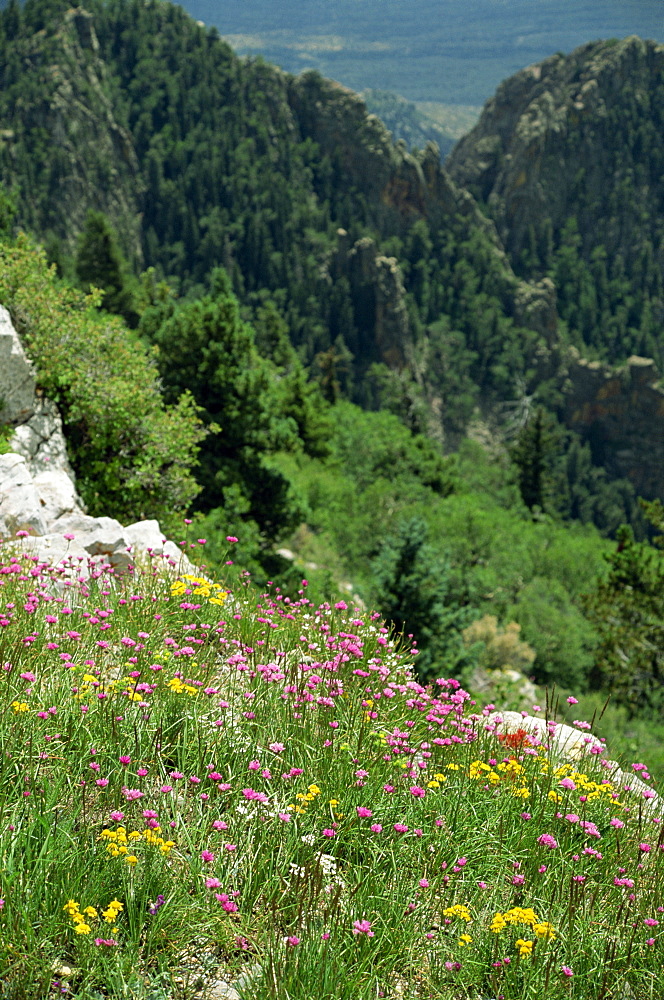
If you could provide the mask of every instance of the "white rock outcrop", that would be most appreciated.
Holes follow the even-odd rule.
[[[69,462],[61,418],[55,405],[38,393],[33,366],[24,351],[7,310],[0,305],[0,423],[13,429],[9,442],[10,452],[0,455],[0,540],[29,551],[41,561],[62,569],[65,575],[88,576],[94,562],[108,563],[118,573],[152,555],[162,558],[164,564],[177,573],[197,571],[174,542],[165,539],[157,520],[146,520],[124,527],[114,518],[89,516],[76,489],[74,473]]]

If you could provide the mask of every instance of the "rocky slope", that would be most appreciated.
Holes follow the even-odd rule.
[[[80,7],[67,11],[53,33],[42,30],[29,37],[15,41],[0,71],[0,88],[5,94],[0,121],[0,177],[15,194],[22,224],[42,238],[55,237],[62,241],[64,251],[72,253],[89,209],[101,210],[114,221],[126,256],[139,264],[142,259],[139,216],[143,184],[131,136],[119,122],[108,95],[108,71],[101,57],[91,15]],[[25,158],[30,161],[30,171],[16,168]]]
[[[540,236],[546,219],[551,220],[554,239],[569,218],[575,215],[586,252],[603,243],[608,253],[627,255],[642,246],[645,234],[658,247],[664,232],[664,45],[631,37],[622,41],[596,42],[578,48],[568,56],[557,54],[507,79],[486,106],[476,127],[460,141],[446,163],[452,178],[486,204],[507,250],[515,259],[528,244],[530,227]]]

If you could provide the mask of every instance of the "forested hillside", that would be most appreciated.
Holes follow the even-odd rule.
[[[637,41],[588,47],[507,81],[471,136],[453,152],[451,178],[433,146],[409,153],[351,91],[312,72],[296,78],[260,61],[240,60],[221,39],[167,2],[91,0],[83,10],[60,0],[10,2],[0,17],[0,222],[3,233],[0,299],[10,309],[39,367],[42,388],[62,406],[73,461],[88,503],[96,513],[181,512],[189,502],[211,563],[223,563],[227,533],[237,537],[236,566],[295,595],[305,573],[316,597],[356,595],[420,640],[420,672],[528,663],[537,681],[600,686],[614,668],[603,609],[620,601],[619,589],[596,590],[608,541],[626,520],[644,537],[647,528],[636,495],[657,496],[662,473],[657,432],[663,411],[656,370],[645,361],[614,368],[638,350],[659,359],[662,306],[657,213],[661,211],[661,48]],[[177,448],[188,446],[171,501],[157,499],[159,479],[141,457],[134,427],[112,409],[130,397],[135,365],[149,368],[150,393],[158,390],[145,431],[164,477],[178,470]],[[124,343],[110,407],[103,407],[105,368],[95,369],[93,343]],[[77,316],[72,358],[57,345],[68,303]],[[620,535],[642,577],[650,563],[636,542]],[[623,81],[618,102],[611,80],[633,67],[634,89]],[[607,183],[595,158],[600,141],[607,149]],[[617,444],[615,427],[625,425],[630,440]],[[164,430],[180,414],[180,438]],[[93,302],[82,298],[92,284],[101,290]]]

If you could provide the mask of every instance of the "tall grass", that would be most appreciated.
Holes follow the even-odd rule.
[[[412,677],[413,652],[390,638],[377,616],[338,604],[313,607],[303,589],[293,602],[276,592],[257,596],[237,579],[230,585],[164,575],[157,561],[122,579],[98,566],[87,580],[78,568],[67,585],[61,573],[5,546],[0,576],[0,992],[2,1000],[45,998],[205,998],[218,978],[233,983],[243,1000],[360,1000],[379,997],[492,998],[657,998],[664,992],[663,825],[651,796],[609,783],[602,745],[592,740],[583,763],[564,762],[520,733],[506,735],[454,680],[441,679],[425,690]]]

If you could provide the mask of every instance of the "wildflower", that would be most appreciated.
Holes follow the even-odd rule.
[[[554,837],[548,834],[543,834],[537,838],[537,842],[541,845],[549,849],[557,848],[558,844]]]
[[[151,915],[155,915],[158,911],[165,903],[165,899],[163,895],[159,894],[156,899],[155,903],[150,906],[148,911]]]
[[[371,929],[371,924],[369,920],[364,919],[354,921],[353,926],[353,932],[355,935],[364,934],[368,937],[372,937],[376,935]]]
[[[289,936],[286,940],[287,945],[290,947],[296,947],[300,942],[300,938],[296,936]]]
[[[372,810],[368,808],[359,805],[356,809],[359,818],[370,818],[372,815]]]
[[[464,933],[460,937],[458,942],[459,946],[465,946],[472,943],[473,938],[469,935]]]
[[[518,949],[520,957],[526,957],[531,955],[533,947],[534,942],[526,940],[519,938],[515,943],[516,948]]]
[[[332,829],[327,828],[322,830],[322,835],[329,838],[332,838],[336,836],[336,832]]]
[[[571,978],[574,974],[572,969],[568,966],[563,965],[561,969],[562,972],[566,977]]]
[[[393,829],[398,833],[404,833],[408,832],[408,826],[404,824],[400,823],[395,823]]]

